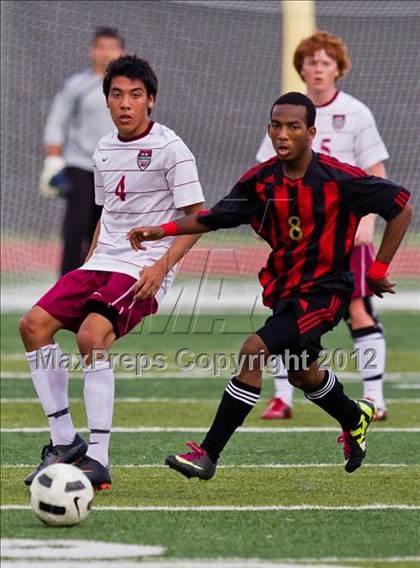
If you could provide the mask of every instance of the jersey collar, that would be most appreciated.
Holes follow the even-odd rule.
[[[121,137],[118,133],[118,139],[122,142],[129,142],[137,140],[143,138],[149,134],[154,124],[154,120],[150,120],[149,124],[145,131],[144,131],[140,134],[136,136],[127,138],[123,137]]]
[[[331,99],[325,103],[321,105],[316,105],[316,108],[321,108],[326,107],[333,103],[336,99],[341,91],[337,90],[336,91]]]

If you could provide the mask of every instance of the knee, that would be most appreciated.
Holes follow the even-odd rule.
[[[241,351],[242,354],[259,354],[261,353],[266,355],[268,352],[267,348],[264,343],[258,335],[250,335],[245,341],[242,346]]]
[[[91,353],[92,350],[99,347],[97,340],[94,336],[90,329],[81,327],[77,334],[76,338],[79,349],[81,353]]]
[[[308,378],[305,374],[304,372],[298,372],[300,371],[293,372],[289,371],[288,374],[288,380],[291,385],[297,388],[302,389],[307,385]]]
[[[27,343],[36,339],[42,335],[43,328],[42,323],[39,317],[31,311],[30,311],[21,318],[19,324],[19,329],[20,335],[23,341]]]
[[[367,311],[362,298],[357,298],[352,301],[349,307],[349,311],[351,327],[353,330],[374,325],[374,321]]]
[[[317,367],[313,367],[308,370],[302,371],[295,371],[293,372],[289,371],[288,375],[288,379],[291,384],[295,387],[300,389],[304,391],[316,388],[320,384],[320,379],[323,375],[323,372],[320,372]]]
[[[77,334],[76,338],[80,353],[87,354],[92,354],[93,351],[105,351],[105,340],[102,334],[96,330],[95,330],[94,326],[88,325],[84,323],[79,330]]]

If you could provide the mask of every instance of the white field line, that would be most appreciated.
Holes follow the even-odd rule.
[[[344,511],[395,510],[420,510],[420,505],[395,504],[377,503],[379,504],[334,506],[322,505],[309,505],[305,504],[299,505],[258,505],[232,506],[226,505],[192,506],[153,506],[149,505],[145,506],[96,506],[93,510],[100,511],[144,511],[161,511],[179,512],[190,511],[198,512],[203,511],[237,512],[252,511]],[[28,505],[1,505],[0,510],[29,510],[32,508]]]
[[[177,368],[172,371],[152,372],[146,371],[141,375],[134,375],[133,373],[116,371],[116,378],[122,380],[161,379],[177,379],[202,380],[203,378],[212,379],[216,378],[227,379],[227,375],[225,374],[215,377],[212,372],[202,372],[195,370],[193,375],[188,371],[181,371]],[[420,377],[420,372],[408,372],[396,373],[386,373],[384,377],[385,382],[391,382],[405,380],[418,380]],[[2,370],[1,373],[1,379],[31,379],[29,372],[10,372]],[[338,374],[341,379],[360,380],[359,374],[348,372],[339,372]],[[74,372],[70,371],[70,378],[83,378],[82,372]],[[272,380],[274,376],[264,376],[264,380]],[[2,354],[2,360],[7,361],[9,356]],[[24,356],[21,360],[26,362]]]
[[[199,399],[189,398],[148,397],[117,397],[114,402],[119,403],[170,403],[193,404],[200,404],[207,403],[215,404],[220,402],[220,399],[209,399],[203,398]],[[13,404],[11,403],[28,404],[39,403],[39,398],[1,398],[0,400],[1,404]],[[386,404],[420,404],[420,398],[386,398]],[[307,400],[296,400],[293,405],[312,405],[313,403]],[[84,398],[70,398],[68,402],[75,403],[84,403]],[[261,402],[267,402],[264,398]]]
[[[416,562],[420,561],[420,556],[411,556],[407,557],[388,557],[384,558],[366,557],[352,557],[294,558],[271,560],[226,558],[208,559],[155,559],[151,561],[142,559],[141,563],[124,560],[123,565],[119,559],[118,564],[124,568],[307,568],[311,566],[318,568],[348,568],[348,564],[342,566],[336,563],[349,562],[353,567],[355,562],[367,562],[381,565],[385,563]],[[2,568],[28,568],[28,566],[35,568],[43,568],[60,566],[60,568],[75,568],[76,564],[71,560],[60,560],[59,564],[51,564],[44,561],[31,561],[29,566],[27,559],[22,562],[13,559],[12,561],[3,560]],[[91,568],[106,568],[110,566],[109,560],[95,561],[90,560],[85,565]]]
[[[218,465],[218,469],[233,469],[237,468],[242,469],[292,469],[315,468],[339,468],[343,467],[343,463],[319,463],[297,464],[240,464],[236,465],[232,464],[228,465]],[[168,466],[161,464],[118,464],[116,465],[112,465],[112,469],[153,469],[157,468],[162,469],[167,469]],[[364,464],[363,468],[399,468],[420,467],[420,464],[384,463],[380,463],[378,464]],[[35,468],[37,464],[2,464],[0,468],[7,469],[14,469]]]
[[[334,427],[245,427],[238,428],[237,432],[246,433],[286,433],[333,432],[338,433],[341,431]],[[156,426],[148,427],[112,427],[112,433],[158,433],[163,432],[186,433],[206,433],[209,429],[205,427],[160,427]],[[370,433],[384,432],[391,433],[403,432],[406,433],[420,433],[420,427],[375,427]],[[39,433],[50,432],[49,428],[45,427],[22,427],[20,428],[1,428],[0,433]],[[79,431],[84,432],[88,432],[87,428],[80,428]]]
[[[344,566],[337,564],[343,562],[350,563],[353,567],[355,562],[367,562],[371,564],[398,563],[404,562],[408,563],[420,561],[420,556],[402,556],[381,558],[375,557],[341,557],[305,558],[292,558],[269,560],[237,558],[189,559],[155,559],[151,561],[142,559],[141,563],[124,560],[123,565],[119,559],[118,564],[124,568],[307,568],[311,566],[318,568],[348,568],[348,565]],[[34,568],[47,568],[47,566],[65,568],[75,568],[76,564],[72,560],[68,561],[60,559],[59,564],[51,564],[44,561],[31,561],[30,566]],[[12,559],[13,561],[3,560],[2,568],[28,568],[29,564],[26,558],[23,562]],[[106,568],[110,565],[108,560],[98,561],[91,560],[85,565],[91,568]]]

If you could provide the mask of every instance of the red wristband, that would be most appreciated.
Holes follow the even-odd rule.
[[[173,236],[177,234],[177,231],[178,227],[176,222],[172,221],[161,225],[159,226],[163,229],[165,237],[166,236]]]
[[[389,270],[389,264],[376,260],[375,260],[369,269],[367,273],[367,276],[372,279],[376,280],[380,280],[386,278],[388,274]]]

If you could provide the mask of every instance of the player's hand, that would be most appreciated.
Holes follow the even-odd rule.
[[[134,250],[146,250],[146,247],[141,242],[146,241],[158,240],[164,237],[164,233],[163,229],[159,226],[150,226],[148,227],[138,227],[131,230],[129,232],[127,235],[127,239],[129,240],[131,245]]]
[[[371,292],[378,297],[383,298],[383,293],[388,293],[395,294],[394,286],[397,284],[392,282],[386,277],[382,279],[373,279],[366,275],[366,281]]]
[[[134,300],[141,300],[154,297],[160,288],[166,275],[166,269],[157,263],[152,266],[143,269],[138,280],[134,286]]]
[[[54,155],[55,156],[47,156],[44,161],[42,172],[41,172],[39,188],[41,194],[48,197],[62,197],[70,191],[70,183],[64,171],[66,164],[63,157]]]

